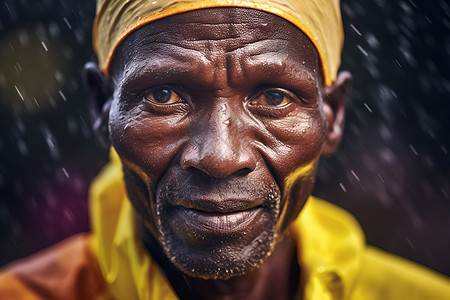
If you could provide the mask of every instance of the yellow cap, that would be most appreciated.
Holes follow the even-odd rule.
[[[144,25],[156,20],[173,15],[198,9],[218,7],[239,7],[256,9],[274,14],[292,23],[305,33],[315,46],[321,60],[325,84],[330,85],[336,78],[338,69],[340,65],[343,40],[343,32],[339,0],[201,0],[98,0],[96,17],[94,21],[93,36],[94,47],[98,57],[100,67],[107,76],[111,61],[117,47],[130,33]]]

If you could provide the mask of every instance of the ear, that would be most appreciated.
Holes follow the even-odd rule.
[[[351,89],[352,75],[348,72],[344,71],[339,73],[335,82],[330,86],[324,88],[324,112],[327,122],[327,139],[322,152],[325,155],[330,155],[335,152],[343,135],[343,131],[345,118],[345,103]]]
[[[90,104],[91,112],[94,121],[93,128],[97,135],[101,143],[104,147],[109,148],[111,144],[109,136],[109,112],[113,97],[113,86],[110,80],[108,80],[104,74],[95,63],[89,62],[84,65],[83,72],[83,81],[86,89],[90,97]]]

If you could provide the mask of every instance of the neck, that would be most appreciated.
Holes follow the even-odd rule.
[[[227,280],[206,280],[189,276],[180,271],[172,264],[163,251],[159,244],[150,232],[149,233],[141,223],[139,227],[141,237],[146,248],[150,253],[153,259],[157,262],[175,291],[181,299],[293,299],[296,295],[300,275],[298,264],[296,257],[296,246],[289,233],[277,244],[273,253],[260,267],[246,275],[231,278]]]

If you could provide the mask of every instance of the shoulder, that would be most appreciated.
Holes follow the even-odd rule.
[[[105,285],[98,268],[97,263],[90,250],[88,234],[77,234],[57,244],[34,255],[11,264],[0,270],[0,299],[93,299],[105,289]]]
[[[450,294],[450,279],[447,277],[418,264],[376,248],[368,246],[366,253],[365,259],[359,279],[354,290],[352,299],[384,299],[388,300],[393,299],[408,299],[412,300],[427,299],[443,300],[448,298]]]
[[[301,243],[300,261],[304,263],[303,267],[307,269],[310,274],[314,274],[314,270],[335,270],[344,289],[343,295],[348,295],[348,299],[355,300],[395,300],[399,299],[418,300],[430,299],[437,300],[449,299],[450,291],[450,279],[423,266],[371,246],[366,245],[364,234],[356,219],[348,212],[326,201],[311,196],[304,210],[296,221],[299,239]]]
[[[311,196],[297,220],[299,226],[305,228],[306,234],[313,228],[315,232],[314,235],[321,233],[321,240],[326,240],[333,243],[340,243],[344,237],[352,243],[360,248],[365,245],[365,236],[358,222],[355,217],[345,210],[327,201]]]

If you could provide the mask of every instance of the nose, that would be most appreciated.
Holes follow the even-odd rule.
[[[249,130],[237,114],[232,114],[230,107],[226,104],[221,104],[203,117],[201,122],[196,125],[193,130],[193,136],[183,150],[180,163],[183,170],[194,172],[200,171],[208,175],[213,178],[223,179],[233,175],[240,176],[252,172],[256,167],[256,162],[254,153],[251,148],[251,136]]]

